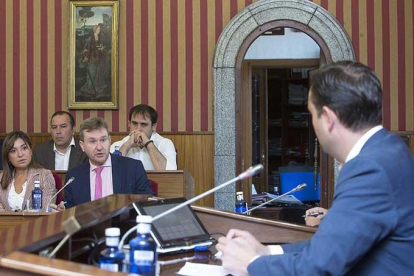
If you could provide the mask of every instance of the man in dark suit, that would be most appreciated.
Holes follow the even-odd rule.
[[[382,88],[379,80],[373,71],[366,66],[355,62],[340,62],[317,70],[311,75],[308,108],[312,116],[312,121],[315,131],[324,150],[343,164],[338,177],[332,206],[320,225],[318,230],[311,240],[279,246],[263,246],[250,233],[239,230],[230,230],[226,237],[220,238],[217,247],[222,253],[223,266],[233,273],[239,275],[344,275],[412,275],[414,268],[412,257],[414,250],[414,159],[408,148],[399,137],[386,131],[381,125],[382,119]]]
[[[80,148],[79,143],[74,137],[75,129],[75,121],[73,117],[69,112],[63,111],[57,111],[52,115],[50,123],[52,140],[40,144],[35,147],[33,154],[35,161],[45,168],[52,170],[69,170],[83,163],[87,160],[87,157]]]
[[[141,194],[154,195],[142,164],[141,161],[125,157],[111,155],[109,151],[111,143],[107,124],[103,119],[95,117],[85,120],[80,127],[80,146],[89,158],[89,161],[69,171],[66,175],[66,181],[74,176],[74,182],[65,187],[65,199],[67,208],[71,207],[93,200],[113,194]],[[59,209],[64,209],[62,202]]]

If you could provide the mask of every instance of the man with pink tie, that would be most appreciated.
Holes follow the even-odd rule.
[[[102,118],[94,117],[84,121],[80,128],[80,140],[79,145],[89,158],[89,161],[69,171],[66,175],[66,181],[74,176],[74,181],[65,188],[65,198],[66,204],[59,204],[59,209],[69,208],[83,203],[113,194],[142,194],[155,195],[151,188],[141,161],[119,156],[115,156],[109,153],[111,142],[107,123]]]

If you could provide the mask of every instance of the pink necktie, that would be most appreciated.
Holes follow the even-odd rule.
[[[101,173],[104,167],[100,166],[102,167],[97,167],[95,170],[96,175],[95,180],[95,200],[100,199],[102,196],[102,180]]]

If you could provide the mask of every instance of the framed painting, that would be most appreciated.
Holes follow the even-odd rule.
[[[70,1],[69,40],[69,49],[68,106],[69,109],[118,109],[118,27],[119,1]]]

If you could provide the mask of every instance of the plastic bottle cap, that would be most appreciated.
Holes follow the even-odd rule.
[[[136,222],[139,223],[152,223],[152,216],[142,215],[138,216],[137,215]]]
[[[107,228],[105,231],[105,235],[108,237],[119,237],[120,235],[120,229],[115,227],[111,228]]]
[[[34,183],[35,188],[36,187],[40,187],[40,181],[39,180],[35,180]]]

